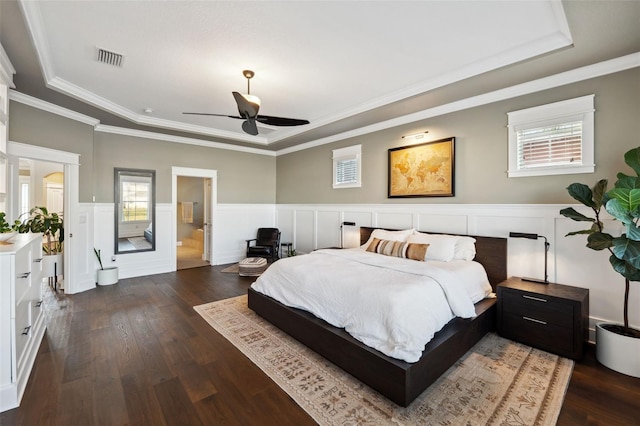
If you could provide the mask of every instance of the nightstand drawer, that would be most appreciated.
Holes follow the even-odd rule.
[[[497,286],[497,328],[500,335],[563,356],[575,359],[581,359],[587,334],[589,308],[589,293],[588,289],[552,283],[544,284],[513,277],[504,281]]]
[[[527,293],[519,291],[504,291],[502,295],[504,298],[504,303],[503,307],[506,312],[515,314],[562,327],[571,328],[573,327],[574,312],[571,304],[566,302],[558,302],[549,297],[544,295]]]
[[[544,323],[524,315],[519,315],[511,313],[505,313],[502,317],[503,329],[508,331],[504,333],[505,336],[529,345],[537,346],[541,349],[567,356],[573,352],[574,332],[572,328],[561,327],[551,323]]]

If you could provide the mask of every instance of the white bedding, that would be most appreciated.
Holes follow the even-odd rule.
[[[430,261],[422,262],[366,252],[361,249],[338,250],[319,250],[309,254],[281,259],[270,266],[252,285],[253,289],[275,299],[288,306],[305,310],[337,327],[343,328],[355,338],[391,357],[410,362],[418,361],[426,345],[436,333],[454,317],[470,318],[475,316],[474,303],[484,298],[492,291],[484,268],[478,262],[458,260],[449,262]]]

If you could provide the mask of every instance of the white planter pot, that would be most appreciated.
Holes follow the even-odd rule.
[[[49,277],[53,277],[57,275],[63,275],[63,254],[59,254],[51,255],[44,255],[42,259],[42,268],[43,276]]]
[[[610,331],[602,327],[605,323],[598,323],[596,326],[596,357],[599,362],[612,370],[631,376],[640,378],[640,339],[621,335]]]
[[[101,269],[97,270],[97,284],[103,286],[115,284],[118,282],[118,267],[108,267],[110,268]]]

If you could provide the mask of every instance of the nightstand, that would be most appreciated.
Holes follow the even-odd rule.
[[[553,353],[576,360],[582,357],[585,342],[588,338],[589,290],[582,288],[551,283],[545,284],[525,281],[519,278],[511,277],[497,286],[498,333],[502,336]]]

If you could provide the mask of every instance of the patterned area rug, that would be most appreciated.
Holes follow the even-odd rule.
[[[555,425],[574,366],[573,361],[504,339],[493,333],[487,335],[459,360],[407,408],[400,407],[366,386],[255,314],[247,306],[247,296],[233,298],[193,307],[206,321],[259,367],[321,425],[523,425]]]

